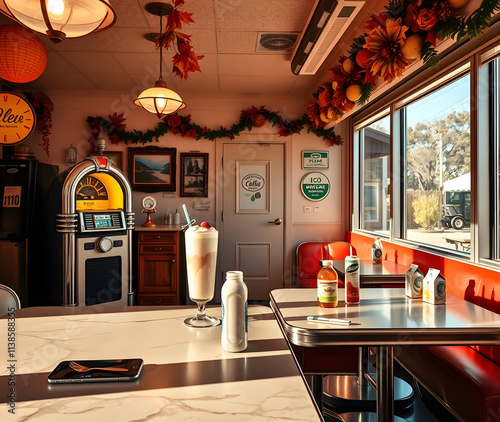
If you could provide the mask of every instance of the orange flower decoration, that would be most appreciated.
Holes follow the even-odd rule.
[[[420,29],[425,31],[429,31],[434,28],[438,21],[438,18],[434,10],[430,9],[422,9],[417,14],[414,19],[416,26]]]
[[[402,53],[401,48],[406,38],[405,32],[408,30],[408,27],[402,26],[396,21],[387,21],[386,27],[378,27],[373,29],[366,38],[366,43],[364,47],[373,53],[370,59],[370,67],[369,71],[375,76],[379,75],[386,81],[390,83],[397,77],[401,76],[404,70],[409,63]]]

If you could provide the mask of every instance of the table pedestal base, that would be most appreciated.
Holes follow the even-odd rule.
[[[324,405],[338,410],[343,409],[372,410],[376,410],[376,390],[366,381],[361,384],[358,383],[358,376],[354,375],[330,375],[325,378],[323,392],[324,390],[323,399]],[[412,387],[404,380],[394,377],[394,410],[399,411],[405,409],[412,405],[414,394]],[[375,378],[374,374],[370,375]]]
[[[351,412],[347,413],[343,413],[340,415],[344,420],[346,422],[377,422],[377,414],[373,412]],[[409,422],[405,419],[397,416],[394,416],[392,420],[394,422]]]

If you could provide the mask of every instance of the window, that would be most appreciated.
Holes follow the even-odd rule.
[[[470,78],[468,74],[441,87],[404,107],[399,114],[403,117],[402,128],[405,156],[403,190],[403,200],[405,215],[400,221],[403,225],[402,238],[434,246],[468,252],[470,248],[470,209],[471,201],[470,164],[471,158],[470,125]]]
[[[359,218],[358,225],[360,229],[369,231],[388,236],[390,228],[389,222],[390,210],[389,181],[390,137],[390,117],[386,116],[378,119],[356,132],[355,136],[356,142],[356,147],[359,151],[360,161],[355,184],[360,187],[359,210],[358,214]]]

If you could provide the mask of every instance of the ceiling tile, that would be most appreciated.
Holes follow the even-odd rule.
[[[289,0],[285,2],[281,0],[269,0],[239,1],[215,0],[215,5],[216,23],[217,29],[227,29],[269,31],[282,31],[301,32],[315,3],[315,0]]]
[[[52,82],[54,86],[54,89],[63,90],[94,90],[99,89],[97,85],[90,81],[87,77],[82,74],[76,73],[60,73],[57,78],[53,78]]]
[[[132,78],[127,74],[119,73],[92,73],[87,75],[90,80],[100,89],[105,90],[121,90],[125,86],[129,85],[130,87],[134,87],[134,82]]]
[[[258,31],[239,31],[219,30],[217,33],[217,52],[221,54],[226,54],[255,53]]]
[[[79,71],[86,73],[118,73],[123,72],[123,68],[113,55],[112,53],[104,52],[67,52],[65,56],[69,62],[73,64]]]
[[[220,86],[222,92],[240,92],[245,95],[259,95],[263,93],[270,94],[288,94],[289,92],[290,81],[293,78],[275,77],[269,77],[247,76],[243,78],[236,76],[220,76]]]
[[[243,75],[276,76],[288,76],[293,75],[290,68],[290,63],[289,56],[258,54],[253,55],[218,55],[219,67],[219,73],[222,75],[228,75],[228,74],[245,76]]]

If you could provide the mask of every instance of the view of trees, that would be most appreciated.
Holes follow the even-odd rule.
[[[408,127],[407,140],[407,189],[430,191],[439,189],[445,181],[453,179],[470,171],[470,112],[452,112],[443,119],[427,123],[418,123],[413,127]]]

